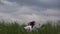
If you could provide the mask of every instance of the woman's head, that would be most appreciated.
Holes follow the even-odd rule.
[[[31,23],[30,21],[28,25],[31,25],[33,29],[34,24],[35,26],[35,21],[31,21]]]

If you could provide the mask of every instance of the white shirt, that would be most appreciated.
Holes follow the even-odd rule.
[[[26,30],[30,30],[31,32],[32,28],[29,24],[28,26],[24,27]]]

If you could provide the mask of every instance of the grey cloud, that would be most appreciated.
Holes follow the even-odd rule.
[[[49,19],[51,20],[55,20],[60,19],[59,16],[60,18],[60,9],[59,11],[60,7],[60,3],[59,5],[60,1],[58,0],[52,0],[54,1],[51,0],[47,1],[47,2],[43,0],[44,1],[40,0],[8,0],[10,1],[6,0],[8,3],[8,4],[3,2],[3,4],[1,1],[0,6],[0,16],[3,16],[3,18],[15,20],[21,21],[19,20],[24,21],[29,21],[33,20],[37,21],[41,22],[39,21],[44,22]],[[17,3],[14,3],[15,2]],[[4,17],[4,15],[5,15],[5,16]],[[46,15],[47,15],[47,16],[46,17]],[[8,16],[9,16],[9,17],[8,18]]]
[[[16,12],[16,10],[17,6],[11,6],[4,4],[1,3],[0,6],[0,12],[5,13],[11,13]]]
[[[59,8],[60,10],[60,0],[8,0],[12,2],[17,2],[17,4],[19,4],[23,6],[23,5],[34,6],[47,8]]]
[[[13,2],[16,2],[17,4],[20,4],[20,5],[23,4],[23,6],[16,6],[14,7],[14,5],[10,6],[9,5],[6,5],[4,4],[2,5],[0,3],[2,9],[1,9],[1,12],[4,12],[4,13],[13,13],[13,14],[18,12],[18,14],[31,14],[31,13],[37,13],[38,15],[39,13],[43,14],[42,12],[45,12],[46,15],[46,13],[45,10],[49,9],[49,6],[50,6],[50,9],[51,9],[51,7],[53,8],[53,6],[51,6],[52,5],[56,6],[54,9],[57,7],[58,8],[59,5],[56,6],[56,3],[59,4],[60,1],[59,0],[54,0],[52,1],[52,0],[47,0],[45,1],[45,0],[10,0],[8,1],[9,4],[11,3],[11,4],[13,4]],[[20,9],[17,9],[18,7],[20,7]],[[24,9],[24,6],[25,6],[25,9]],[[27,9],[26,9],[26,6],[27,6]],[[37,7],[37,6],[40,6],[40,7]],[[28,8],[28,7],[31,7],[31,8]],[[33,4],[35,4],[34,6]],[[58,13],[60,13],[59,11]],[[25,6],[26,3],[26,6]],[[29,4],[29,3],[31,3]],[[34,3],[32,4],[32,3]],[[29,5],[31,5],[29,6]],[[50,5],[48,6],[48,5]],[[41,7],[41,6],[43,6]],[[32,9],[30,10],[30,9]],[[21,10],[23,10],[21,11]],[[23,4],[24,3],[24,4]],[[52,3],[52,4],[51,4]],[[32,6],[33,5],[33,6]],[[35,7],[34,7],[35,6]],[[28,9],[29,9],[29,10]],[[48,12],[48,11],[47,11]],[[50,12],[50,11],[49,11]],[[56,11],[57,12],[57,11]],[[57,15],[58,15],[58,14]]]

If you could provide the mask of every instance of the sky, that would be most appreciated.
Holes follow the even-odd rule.
[[[55,21],[60,20],[60,0],[0,0],[0,20],[11,21],[16,21],[20,23],[22,22],[26,22],[26,23],[30,21],[35,21],[40,23],[47,22],[45,21],[50,20]]]

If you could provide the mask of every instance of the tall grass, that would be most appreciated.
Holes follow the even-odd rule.
[[[53,24],[53,27],[51,23],[47,22],[47,23],[42,25],[40,28],[36,28],[36,30],[30,31],[27,32],[24,28],[25,25],[19,25],[17,22],[11,23],[0,22],[0,34],[60,34],[60,25],[57,24],[55,27]]]

